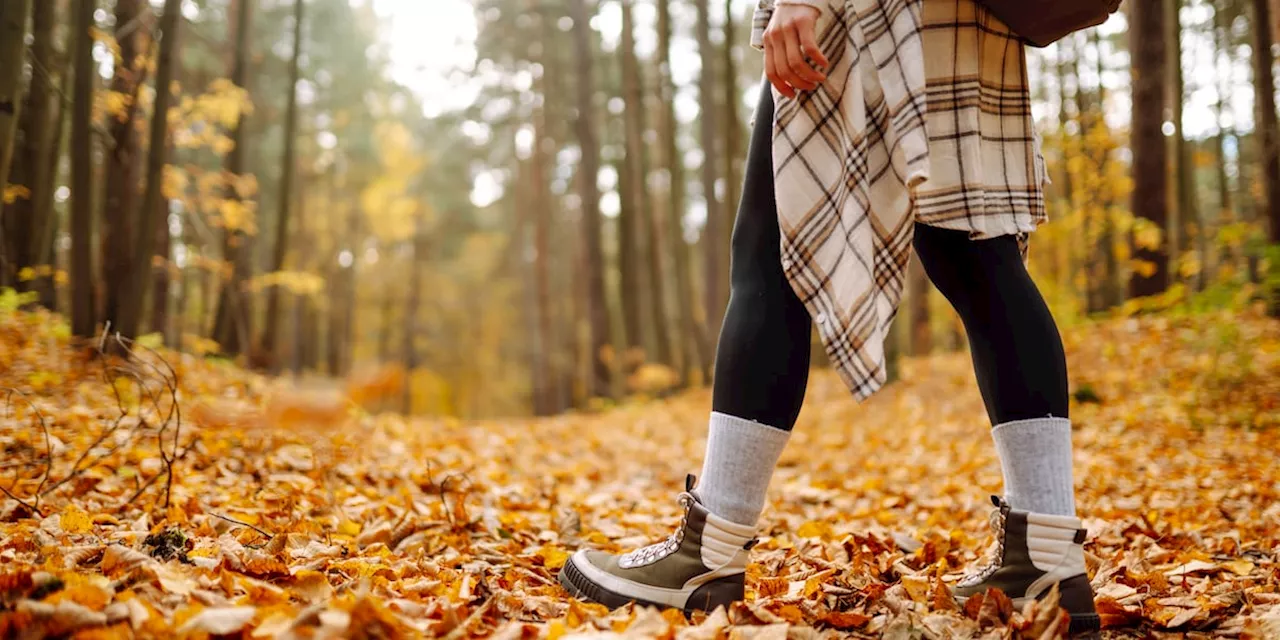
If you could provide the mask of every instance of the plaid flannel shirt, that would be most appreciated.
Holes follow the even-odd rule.
[[[1045,220],[1043,185],[1047,179],[1032,123],[1023,43],[974,0],[787,0],[820,8],[816,38],[830,64],[824,84],[791,100],[775,91],[773,156],[784,273],[813,318],[831,363],[859,401],[873,395],[887,380],[885,343],[902,297],[915,222],[968,231],[976,239],[1015,234],[1022,239]],[[752,45],[761,48],[775,0],[761,0],[753,20]]]

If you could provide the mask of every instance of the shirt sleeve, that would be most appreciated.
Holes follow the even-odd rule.
[[[768,26],[774,10],[775,0],[759,0],[753,16],[753,25],[751,37],[751,46],[759,50],[763,50],[763,39],[764,33]]]

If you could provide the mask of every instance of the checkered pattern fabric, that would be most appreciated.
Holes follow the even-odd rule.
[[[915,222],[970,232],[975,240],[1013,234],[1024,237],[1045,220],[1043,189],[1046,175],[1031,117],[1024,45],[976,0],[827,0],[817,26],[818,43],[830,63],[824,84],[791,100],[775,91],[773,156],[784,273],[813,318],[831,362],[859,400],[872,396],[886,380],[885,342],[903,292]],[[760,48],[774,8],[773,0],[762,0],[755,14],[752,44]]]

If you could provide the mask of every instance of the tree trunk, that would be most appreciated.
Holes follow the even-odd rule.
[[[933,351],[930,306],[929,302],[931,287],[930,281],[923,267],[918,259],[912,261],[908,272],[909,280],[910,315],[911,330],[910,335],[910,353],[914,356],[922,356],[927,355]]]
[[[334,376],[344,375],[350,370],[352,336],[354,331],[355,285],[355,270],[357,246],[355,241],[360,231],[360,208],[353,203],[347,203],[347,224],[343,240],[337,258],[338,270],[335,282],[335,291],[331,294],[329,302],[329,373]],[[348,260],[343,260],[344,249],[348,255]]]
[[[1254,0],[1255,25],[1254,36],[1255,94],[1257,98],[1259,144],[1261,148],[1260,158],[1265,192],[1265,208],[1270,224],[1270,241],[1274,244],[1280,244],[1280,127],[1277,122],[1273,68],[1272,39],[1270,8],[1266,0]],[[1280,301],[1272,307],[1280,313]]]
[[[141,155],[137,116],[137,97],[146,80],[150,52],[149,29],[144,27],[150,9],[146,0],[117,0],[115,7],[115,35],[120,51],[119,65],[115,69],[110,87],[111,92],[127,97],[123,116],[108,114],[108,120],[113,144],[107,156],[104,171],[104,198],[100,234],[104,295],[102,320],[109,323],[112,331],[122,330],[125,299],[133,294],[130,278],[134,236],[143,229],[137,226]]]
[[[1132,205],[1135,216],[1146,221],[1162,232],[1167,228],[1169,198],[1168,185],[1167,143],[1162,132],[1165,109],[1167,68],[1166,33],[1167,5],[1163,2],[1130,2],[1130,31],[1133,66],[1132,141],[1134,184]],[[1161,237],[1158,247],[1136,242],[1132,256],[1141,264],[1134,270],[1129,285],[1130,298],[1160,294],[1168,288],[1169,260],[1169,243]]]
[[[94,220],[93,185],[93,171],[94,141],[92,131],[92,115],[96,69],[92,55],[92,31],[96,26],[94,14],[97,4],[96,0],[75,0],[75,28],[72,37],[78,41],[75,47],[75,84],[72,120],[71,159],[72,187],[70,200],[72,241],[70,263],[72,330],[74,335],[84,338],[93,338],[96,331],[93,248]]]
[[[1168,4],[1169,45],[1168,54],[1168,66],[1170,75],[1169,102],[1175,133],[1172,141],[1171,158],[1174,177],[1173,208],[1171,212],[1170,239],[1171,260],[1174,267],[1173,277],[1180,279],[1190,254],[1195,251],[1194,239],[1197,232],[1197,214],[1195,206],[1194,173],[1191,163],[1191,147],[1184,130],[1184,105],[1186,101],[1185,83],[1182,62],[1182,29],[1180,12],[1184,0],[1165,0]],[[1192,282],[1198,289],[1198,278],[1192,277]]]
[[[427,235],[419,228],[414,235],[412,255],[410,261],[409,291],[406,297],[405,326],[402,348],[404,352],[406,375],[402,399],[402,413],[412,416],[412,386],[413,372],[419,367],[419,359],[415,344],[415,338],[421,328],[420,303],[422,280],[422,272],[426,269]]]
[[[142,213],[138,218],[129,246],[134,251],[129,263],[127,287],[120,301],[120,332],[129,338],[137,337],[142,320],[143,302],[151,274],[151,260],[155,255],[156,226],[159,222],[161,206],[166,210],[163,197],[165,154],[169,147],[169,105],[173,100],[174,56],[178,43],[178,27],[182,18],[182,0],[165,0],[164,17],[160,19],[160,55],[156,65],[156,92],[155,113],[151,119],[151,148],[147,152],[147,190],[142,199]]]
[[[0,240],[5,246],[0,246],[0,283],[9,282],[20,291],[32,290],[36,282],[22,280],[16,277],[23,269],[41,264],[38,260],[42,224],[37,215],[36,205],[44,195],[53,189],[50,156],[54,155],[55,121],[51,116],[62,111],[55,108],[53,72],[59,67],[54,61],[53,29],[56,23],[57,4],[51,0],[34,3],[32,18],[32,41],[31,54],[34,68],[19,118],[19,129],[22,133],[22,144],[13,150],[17,160],[11,164],[8,183],[26,187],[29,193],[6,205],[0,197]],[[0,187],[6,182],[0,177]]]
[[[1222,70],[1221,58],[1225,57],[1227,71],[1235,66],[1235,58],[1229,45],[1230,33],[1230,26],[1225,10],[1218,4],[1214,4],[1214,26],[1215,74],[1218,78],[1216,88],[1218,96],[1215,106],[1215,123],[1220,130],[1217,140],[1218,161],[1217,166],[1217,183],[1219,194],[1219,213],[1217,223],[1221,225],[1230,223],[1234,218],[1231,212],[1233,208],[1231,188],[1227,170],[1228,154],[1228,137],[1234,137],[1233,128],[1227,125],[1226,112],[1228,107],[1226,98],[1231,94],[1230,74]]]
[[[741,166],[744,152],[740,106],[742,96],[739,91],[738,78],[738,67],[734,56],[740,39],[736,33],[738,22],[733,12],[734,4],[733,0],[726,0],[724,17],[723,76],[723,113],[722,117],[724,148],[722,152],[725,191],[722,212],[722,247],[730,247],[733,228],[738,206],[738,195],[741,188]],[[728,258],[726,249],[725,262],[723,302],[727,309],[728,300]]]
[[[294,0],[294,44],[289,69],[290,76],[284,127],[285,136],[276,224],[276,231],[269,270],[274,273],[283,270],[288,247],[288,229],[290,214],[290,205],[294,195],[293,187],[296,171],[297,86],[300,79],[300,63],[303,29],[303,0]],[[271,372],[279,373],[283,360],[279,337],[280,327],[279,323],[281,286],[270,286],[268,294],[265,324],[262,340],[262,353],[271,361]]]
[[[383,297],[380,318],[381,325],[378,340],[378,355],[379,363],[385,364],[393,361],[391,349],[394,305],[394,296],[389,288],[381,293]]]
[[[902,352],[901,346],[903,327],[903,323],[893,323],[890,328],[885,340],[886,378],[886,385],[894,383],[900,380],[901,376],[900,368]]]
[[[147,184],[141,211],[130,246],[133,250],[126,294],[122,301],[120,320],[120,332],[127,337],[136,337],[141,323],[148,280],[152,273],[156,228],[161,217],[163,176],[168,146],[168,114],[173,95],[171,87],[174,76],[174,61],[181,17],[181,0],[165,0],[164,11],[161,21],[161,40],[157,65],[155,109],[151,125],[147,169]]]
[[[534,128],[532,148],[528,159],[517,156],[513,189],[508,200],[511,218],[514,222],[507,259],[512,264],[511,275],[519,279],[522,297],[522,323],[527,327],[528,335],[522,355],[528,356],[529,404],[533,416],[545,416],[553,414],[550,408],[553,403],[551,389],[556,382],[548,374],[550,367],[550,345],[545,341],[541,323],[542,313],[539,282],[540,271],[546,258],[538,252],[540,206],[536,172],[533,167],[538,161],[540,142],[538,127],[542,122],[538,113],[545,104],[545,98],[542,105],[536,106],[532,119]],[[537,82],[533,90],[541,95],[541,82]]]
[[[171,278],[173,273],[172,244],[169,229],[169,201],[162,196],[158,201],[154,229],[155,255],[159,263],[153,270],[152,292],[150,301],[151,315],[149,323],[150,331],[160,333],[166,345],[170,344],[171,328],[169,324],[169,313]],[[172,144],[168,144],[166,151],[168,158],[173,156]]]
[[[33,231],[34,245],[34,263],[40,265],[52,265],[56,262],[55,241],[60,221],[54,206],[54,195],[58,182],[61,151],[69,126],[69,103],[64,97],[73,94],[74,73],[72,73],[73,53],[79,39],[73,36],[64,37],[62,51],[57,56],[56,68],[60,70],[60,90],[52,102],[52,141],[48,148],[43,167],[47,176],[47,188],[33,192],[35,224]],[[36,279],[33,287],[39,294],[39,304],[52,311],[57,310],[57,290],[53,276]],[[68,8],[67,0],[58,0],[53,5],[64,15]]]
[[[31,11],[32,0],[0,0],[0,191],[4,190],[8,180],[22,101],[23,70],[25,65],[27,24]],[[0,211],[4,209],[3,198],[0,198]],[[43,3],[51,0],[39,0]]]
[[[578,113],[575,122],[578,141],[582,156],[578,178],[581,195],[582,229],[584,239],[587,299],[589,317],[592,372],[589,394],[598,397],[609,397],[613,396],[610,368],[603,356],[611,344],[607,303],[605,295],[605,267],[601,237],[601,219],[597,181],[600,166],[599,147],[595,122],[593,64],[594,54],[585,0],[570,0],[569,5],[572,19],[577,71],[577,97]]]
[[[1070,62],[1074,54],[1068,50],[1068,43],[1073,43],[1075,39],[1067,38],[1059,42],[1057,46],[1057,76],[1059,92],[1059,126],[1065,138],[1073,117],[1069,109],[1070,103],[1067,85],[1068,78],[1077,78],[1074,74],[1074,65]],[[1074,207],[1074,191],[1067,159],[1064,152],[1060,182],[1061,193],[1066,202]]]
[[[641,304],[641,315],[649,311],[648,323],[641,319],[642,326],[647,324],[649,331],[643,332],[648,359],[667,364],[671,362],[671,350],[666,325],[665,284],[662,277],[660,241],[651,207],[648,179],[649,163],[644,136],[646,128],[645,117],[644,81],[635,49],[635,27],[632,14],[634,0],[625,0],[622,4],[623,31],[622,36],[622,76],[625,107],[624,117],[627,172],[631,198],[632,216],[630,222],[632,236],[638,241],[634,256],[641,288],[636,301]],[[645,268],[640,266],[642,261],[648,263]]]
[[[172,302],[172,314],[168,321],[168,331],[165,344],[172,349],[180,349],[184,342],[184,338],[187,331],[188,303],[195,296],[190,295],[195,285],[190,264],[190,257],[193,252],[192,246],[186,242],[186,232],[188,221],[186,217],[189,213],[183,212],[182,217],[184,234],[178,238],[179,247],[187,254],[187,264],[177,270],[177,291]],[[170,254],[176,256],[177,247]]]
[[[1121,279],[1119,263],[1115,248],[1117,239],[1116,223],[1112,218],[1112,206],[1116,203],[1109,198],[1103,204],[1100,237],[1096,248],[1102,259],[1100,293],[1099,298],[1101,310],[1107,310],[1121,305],[1124,300],[1124,285]],[[1109,126],[1106,121],[1106,88],[1102,80],[1106,71],[1102,49],[1102,41],[1097,29],[1090,31],[1090,38],[1096,53],[1096,73],[1099,80],[1096,117],[1096,127],[1107,129]],[[1110,152],[1105,152],[1099,163],[1098,173],[1105,176],[1108,172],[1111,159]]]
[[[644,291],[641,278],[639,225],[635,179],[630,145],[615,165],[619,180],[620,207],[617,222],[619,285],[619,298],[623,322],[623,346],[626,350],[635,349],[644,350],[644,329],[642,316],[645,308]]]
[[[249,275],[251,262],[248,234],[242,229],[224,229],[223,259],[231,264],[231,278],[221,285],[217,304],[213,336],[224,354],[235,357],[240,354],[251,334],[249,325],[251,316],[249,295],[243,289],[243,284]],[[232,79],[233,84],[247,90],[252,5],[255,0],[234,0],[238,6]],[[234,146],[226,158],[226,171],[234,179],[241,177],[245,170],[246,116],[241,112],[233,137]],[[243,197],[233,188],[227,188],[225,197],[239,201]]]
[[[645,139],[646,123],[645,79],[635,51],[634,23],[632,19],[633,0],[624,3],[624,75],[623,79],[625,92],[628,157],[632,159],[631,168],[636,216],[637,235],[644,235],[644,247],[647,257],[647,281],[645,302],[650,313],[649,321],[654,349],[650,359],[668,365],[673,363],[671,340],[668,324],[666,283],[663,267],[661,218],[650,191],[650,157]]]
[[[681,374],[686,385],[690,383],[696,372],[700,372],[704,381],[708,378],[710,363],[712,359],[707,331],[702,328],[694,311],[696,303],[690,261],[690,248],[684,237],[684,225],[686,184],[683,161],[678,141],[679,124],[674,107],[676,89],[671,69],[672,25],[670,10],[671,0],[657,0],[659,42],[657,51],[660,72],[659,95],[662,106],[661,134],[663,142],[663,161],[668,177],[668,197],[667,210],[670,245],[674,260],[678,323],[681,339],[676,341],[681,355]]]
[[[309,292],[294,295],[294,325],[297,329],[294,334],[291,350],[294,359],[293,372],[296,377],[308,370],[319,371],[320,328],[317,297]],[[308,211],[308,197],[319,189],[321,175],[313,173],[297,179],[298,186],[295,190],[295,209],[300,212]],[[293,235],[297,240],[295,247],[319,246],[320,240],[317,230],[306,226],[307,218],[300,213],[295,220],[296,226]],[[304,273],[323,273],[323,266],[315,264],[314,253],[309,251],[299,251],[295,249],[296,269]],[[324,202],[333,202],[332,180],[324,180],[325,192],[317,198]]]
[[[716,191],[718,178],[717,159],[721,151],[718,145],[715,117],[717,103],[714,61],[717,57],[710,36],[711,28],[708,0],[693,0],[697,13],[696,33],[701,63],[699,79],[700,137],[704,159],[702,163],[701,179],[706,209],[706,220],[702,240],[705,259],[704,308],[708,341],[720,329],[728,297],[727,247],[725,241],[725,220]]]
[[[534,251],[531,292],[534,296],[534,326],[535,338],[532,342],[535,351],[533,361],[533,407],[535,415],[552,415],[568,407],[561,391],[561,373],[555,355],[560,347],[553,315],[555,301],[551,290],[550,273],[552,257],[550,234],[553,226],[551,196],[548,185],[548,167],[552,141],[548,136],[546,72],[537,81],[535,90],[545,97],[542,104],[535,107],[533,141],[528,166],[529,205],[533,207],[532,224],[532,247]],[[524,202],[515,202],[519,215],[524,215]],[[548,27],[551,20],[544,18]]]

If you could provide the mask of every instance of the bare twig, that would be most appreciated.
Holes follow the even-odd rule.
[[[164,381],[171,400],[170,411],[164,420],[158,434],[160,453],[167,466],[167,475],[165,495],[166,508],[170,505],[173,476],[173,464],[178,455],[182,421],[181,406],[178,399],[179,387],[178,375],[169,362],[153,349],[144,345],[137,345],[148,352],[164,365],[168,376],[152,363],[147,363]],[[174,424],[174,431],[171,455],[165,455],[163,433],[172,420]],[[131,346],[138,343],[132,341],[128,341]],[[118,336],[117,340],[125,340]]]
[[[122,511],[138,499],[158,479],[167,474],[158,474],[147,479],[143,484],[141,484],[132,496],[115,508],[117,512]],[[180,461],[184,459],[189,452],[199,444],[198,440],[189,442],[183,449],[181,453],[176,456],[175,461]]]
[[[176,372],[166,359],[153,349],[117,333],[113,336],[119,346],[129,357],[131,362],[139,363],[148,368],[163,384],[165,390],[170,396],[169,414],[164,414],[160,407],[158,396],[151,394],[159,425],[157,436],[159,452],[166,467],[166,496],[165,507],[169,505],[171,496],[173,463],[177,454],[180,436],[181,416],[180,404],[178,400],[178,377]],[[177,418],[172,447],[168,452],[165,448],[165,431]],[[142,349],[164,365],[164,371],[150,361],[138,357],[135,350]],[[117,370],[135,377],[143,387],[147,391],[140,375],[136,372],[118,368]]]
[[[4,386],[6,393],[6,415],[12,407],[12,397],[17,394],[33,411],[36,419],[40,425],[46,446],[46,454],[45,469],[40,483],[34,493],[34,507],[27,505],[6,489],[6,494],[23,504],[37,513],[43,515],[39,508],[41,492],[49,479],[53,464],[51,440],[46,420],[42,412],[26,394],[20,390]]]
[[[259,533],[268,539],[273,539],[275,535],[251,524],[228,517],[214,512],[210,512],[209,515],[231,523],[249,528]]]
[[[100,338],[98,348],[99,358],[102,363],[102,380],[113,392],[119,414],[111,425],[102,431],[99,435],[79,456],[66,476],[49,486],[42,495],[47,495],[95,465],[116,451],[122,445],[118,444],[85,465],[85,460],[104,442],[113,435],[122,425],[129,412],[112,375],[113,372],[124,373],[134,380],[138,387],[140,397],[149,392],[140,376],[121,367],[108,364],[106,345],[108,335],[105,331]],[[150,394],[158,416],[162,413],[154,394]]]
[[[164,472],[140,482],[135,493],[117,508],[122,509],[133,503],[163,475],[166,479],[164,507],[171,505],[174,464],[185,457],[193,445],[180,449],[181,419],[177,373],[165,358],[155,351],[117,333],[111,333],[109,324],[99,338],[97,350],[102,362],[101,374],[103,383],[110,387],[116,402],[117,416],[79,456],[66,476],[45,489],[44,494],[51,492],[98,464],[124,446],[131,444],[139,433],[146,431],[149,427],[146,410],[148,403],[155,416],[156,434],[159,453],[165,467]],[[103,443],[120,429],[130,415],[136,415],[138,426],[123,442],[115,443],[105,452],[89,458]],[[136,412],[131,410],[121,393],[118,381],[124,377],[135,385],[137,396]],[[156,381],[169,396],[170,402],[166,413]],[[163,365],[163,371],[152,359],[139,357],[135,349],[143,349]],[[169,425],[175,425],[171,446],[168,439]],[[113,351],[121,354],[121,358],[114,358],[108,355]],[[117,348],[109,350],[110,340],[114,340]]]
[[[43,512],[37,507],[25,501],[14,494],[8,489],[0,485],[0,492],[3,492],[7,496],[38,515],[43,518],[44,516]]]

